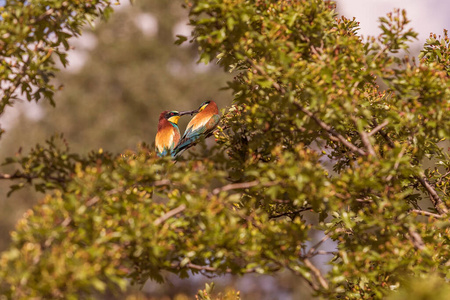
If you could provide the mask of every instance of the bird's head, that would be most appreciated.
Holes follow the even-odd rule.
[[[178,121],[180,117],[187,114],[191,114],[191,115],[197,111],[184,111],[180,112],[176,111],[163,111],[160,116],[160,120],[163,119],[165,119],[171,123],[177,125]]]
[[[198,112],[200,112],[204,110],[211,102],[210,100],[203,102],[200,106],[198,110]]]

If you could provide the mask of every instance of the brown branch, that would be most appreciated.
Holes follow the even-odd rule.
[[[388,125],[389,123],[389,121],[387,120],[373,128],[368,134],[369,137],[375,134],[379,131],[384,127]]]
[[[308,257],[315,256],[313,255],[316,251],[321,245],[323,243],[331,237],[327,234],[322,238],[322,239],[313,246],[310,249],[306,255],[306,259]]]
[[[57,182],[62,183],[66,182],[66,179],[62,177],[48,176],[43,176],[33,175],[22,173],[18,171],[15,172],[17,173],[11,174],[0,173],[0,180],[8,180],[21,179],[25,179],[29,181],[31,181],[34,179],[52,180]]]
[[[176,208],[171,210],[155,220],[153,223],[156,227],[170,218],[180,213],[186,209],[186,205],[184,203]]]
[[[307,211],[312,209],[312,207],[304,207],[304,208],[294,211],[282,213],[277,215],[273,215],[269,216],[269,219],[273,219],[285,216],[298,214],[302,212]]]
[[[443,180],[443,179],[449,175],[450,175],[450,171],[448,171],[448,172],[441,176],[437,182],[436,181],[436,185],[439,185]]]
[[[222,187],[214,189],[212,193],[214,195],[216,195],[220,193],[220,192],[238,189],[243,189],[253,187],[259,184],[260,182],[257,180],[256,180],[249,182],[237,183],[226,185]]]
[[[376,156],[376,153],[373,147],[368,134],[363,130],[359,130],[357,131],[360,137],[362,142],[370,155],[375,156]],[[351,119],[355,125],[355,127],[358,127],[357,120],[357,118],[353,116],[350,116]]]
[[[448,213],[448,209],[445,204],[437,193],[435,189],[430,184],[425,176],[422,171],[422,173],[417,176],[414,176],[427,191],[430,195],[430,199],[438,213],[442,215]],[[390,148],[394,148],[395,144],[383,130],[379,131],[382,136],[387,142]]]
[[[188,263],[182,267],[180,263],[175,263],[170,266],[173,268],[178,268],[176,269],[187,268],[202,271],[213,272],[224,271],[227,273],[233,273],[233,270],[229,268],[224,269],[226,270],[221,270],[217,268],[209,266],[203,266],[191,263]],[[246,270],[244,273],[252,273],[256,271],[257,267]],[[274,267],[269,270],[270,272],[274,272],[280,270],[280,267]]]
[[[184,266],[187,268],[198,270],[201,270],[211,272],[217,272],[218,270],[218,269],[213,267],[207,266],[202,266],[190,263],[189,263]],[[231,274],[232,270],[228,268],[224,271]],[[177,267],[176,265],[174,266],[179,268],[182,267],[178,265]]]
[[[327,290],[329,287],[328,283],[322,275],[319,269],[313,265],[309,259],[307,258],[303,260],[306,266],[312,271],[316,278],[319,282],[322,287]]]
[[[436,191],[430,184],[423,173],[422,172],[419,176],[415,176],[415,177],[427,191],[429,193],[431,201],[438,212],[440,214],[446,214],[448,213],[448,209],[445,204],[439,196]]]
[[[17,173],[11,174],[0,173],[0,180],[3,179],[9,180],[10,179],[26,179],[28,180],[37,178],[37,176],[34,176],[26,174],[15,172]]]
[[[318,291],[320,288],[318,284],[313,280],[312,276],[309,278],[308,278],[301,273],[291,267],[287,265],[288,266],[284,266],[289,270],[292,271],[295,275],[300,276],[308,283],[313,290]]]
[[[425,245],[420,235],[410,227],[409,229],[408,227],[408,233],[410,234],[407,234],[408,238],[416,249],[421,250],[425,249]]]
[[[323,129],[327,132],[329,136],[332,140],[341,142],[341,143],[347,147],[353,152],[358,155],[363,156],[367,155],[367,153],[363,150],[357,147],[346,139],[346,138],[337,132],[330,126],[324,122],[307,109],[298,103],[294,102],[295,105],[304,113],[312,119]]]
[[[55,9],[51,8],[41,15],[33,20],[33,22],[34,24],[39,22],[41,21],[52,14],[55,11],[53,10]]]
[[[340,142],[356,154],[363,156],[367,155],[367,153],[350,142],[343,136],[337,132],[330,126],[324,122],[307,109],[298,103],[294,102],[295,105],[304,113],[312,119],[323,129],[328,133],[330,139],[334,141]],[[440,214],[444,214],[448,212],[448,210],[442,200],[434,189],[424,178],[424,176],[416,176],[416,177],[429,193],[433,203],[436,209]],[[250,63],[258,72],[272,82],[273,85],[280,93],[285,94],[286,90],[281,86],[272,78],[259,66],[254,63],[248,56],[245,60]],[[374,123],[376,127],[371,132],[379,132],[391,148],[395,147],[394,143],[385,132],[381,129],[387,121],[385,121],[379,126],[376,121]],[[360,135],[362,140],[370,154],[374,155],[374,151],[367,137],[367,133]],[[383,52],[387,49],[386,46],[375,56],[375,59]]]
[[[383,129],[380,129],[378,130],[380,134],[385,140],[388,144],[388,145],[390,148],[394,148],[395,146],[394,142],[392,140],[388,135]],[[377,128],[379,126],[375,120],[374,123],[376,127],[374,128]]]
[[[154,183],[150,186],[161,186],[170,185],[172,184],[170,180],[164,179],[165,180],[161,180],[153,182]]]
[[[420,215],[433,217],[436,218],[441,218],[444,216],[437,214],[426,211],[424,211],[416,209],[412,209],[412,210],[409,211],[412,212],[416,213]]]
[[[313,256],[318,255],[336,255],[339,253],[336,251],[327,251],[319,250],[315,252],[314,252]]]

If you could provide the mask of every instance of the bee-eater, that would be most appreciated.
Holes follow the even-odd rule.
[[[168,155],[175,156],[174,149],[178,144],[180,140],[180,132],[177,124],[180,117],[183,115],[195,113],[197,111],[186,111],[182,112],[174,111],[165,111],[160,114],[157,132],[155,139],[155,149],[158,156],[160,157]]]
[[[218,123],[220,119],[219,113],[217,105],[214,101],[204,101],[200,106],[197,113],[191,120],[188,124],[186,129],[178,145],[174,150],[174,155],[176,155],[188,147],[194,142],[199,139],[202,135],[205,136],[214,130]]]

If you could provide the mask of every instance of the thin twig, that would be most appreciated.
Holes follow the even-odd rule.
[[[153,223],[156,227],[170,218],[180,213],[186,209],[186,205],[184,203],[176,208],[171,210],[155,220]]]
[[[52,14],[54,11],[54,9],[52,8],[48,10],[40,16],[33,20],[33,22],[34,24],[39,22],[41,21]]]
[[[300,276],[308,283],[313,290],[318,291],[320,288],[318,284],[314,281],[312,276],[307,276],[309,277],[304,276],[304,274],[299,272],[288,265],[283,266],[285,267],[289,270],[293,272],[295,275]]]
[[[332,251],[316,250],[318,251],[314,252],[314,255],[336,255],[339,253],[336,251]]]
[[[329,287],[328,283],[322,275],[319,269],[313,265],[309,259],[307,258],[303,260],[303,261],[307,267],[311,270],[319,282],[322,287],[327,290]]]
[[[346,138],[337,132],[330,126],[324,122],[307,109],[298,103],[294,102],[295,105],[304,113],[316,122],[320,127],[326,131],[331,139],[335,141],[339,141],[340,142],[351,150],[355,153],[361,156],[363,156],[367,155],[365,151],[357,147],[346,139]]]
[[[448,171],[448,172],[441,176],[437,182],[436,181],[436,185],[439,185],[443,180],[443,179],[449,175],[450,175],[450,171]]]
[[[390,148],[394,148],[395,146],[394,142],[392,140],[388,135],[383,129],[379,129],[379,131],[380,135],[384,138]],[[376,121],[374,121],[375,126],[378,127]]]
[[[367,133],[363,130],[359,130],[357,131],[360,137],[362,142],[370,155],[375,156],[376,156],[376,153],[370,141],[368,133]],[[358,127],[357,120],[357,118],[353,116],[350,117],[355,125],[355,127]]]
[[[306,257],[310,257],[321,245],[323,243],[331,237],[327,234],[322,238],[322,239],[313,246],[310,249],[306,255]]]
[[[150,185],[152,186],[163,186],[170,185],[172,184],[170,180],[166,179],[162,180],[161,180],[153,182],[154,183]]]
[[[173,263],[170,267],[179,269],[184,268],[195,269],[195,270],[211,272],[223,271],[227,273],[233,273],[233,270],[229,268],[224,269],[226,270],[221,270],[217,268],[209,266],[203,266],[191,263],[188,263],[183,266],[182,267],[180,263]],[[257,267],[246,270],[244,273],[251,273],[255,272],[258,268],[259,267]],[[269,272],[274,272],[280,270],[280,266],[275,266],[274,268],[270,268]]]
[[[413,212],[421,215],[428,216],[436,218],[443,218],[443,216],[438,214],[433,213],[426,211],[424,211],[416,209],[411,209],[410,212]]]
[[[421,250],[425,249],[425,245],[420,235],[410,227],[409,226],[408,233],[409,233],[408,238],[416,249]]]
[[[386,120],[384,122],[378,125],[369,132],[368,135],[369,137],[375,134],[379,131],[384,127],[388,125],[390,121]]]
[[[426,177],[423,173],[423,172],[419,175],[415,177],[425,189],[426,189],[430,196],[430,199],[440,215],[448,213],[448,209],[445,204],[437,193],[435,189],[430,185]],[[382,136],[387,142],[390,148],[394,148],[395,146],[394,142],[393,142],[387,134],[382,130],[379,131]]]
[[[29,174],[17,173],[17,172],[13,174],[8,174],[0,173],[0,180],[3,179],[8,179],[6,180],[13,179],[33,179],[37,178],[37,176],[27,175]]]
[[[214,189],[212,193],[214,195],[216,195],[220,193],[221,192],[238,189],[243,189],[253,187],[259,184],[260,182],[257,180],[256,180],[249,182],[237,183],[226,185],[222,187]]]
[[[434,206],[440,215],[448,213],[448,209],[445,204],[439,196],[434,188],[431,186],[423,173],[422,172],[419,176],[415,176],[416,180],[417,178],[421,184],[427,191],[430,195],[430,199],[432,200]]]
[[[273,219],[285,216],[298,214],[302,212],[311,210],[313,208],[311,207],[305,207],[298,210],[289,212],[282,213],[277,215],[273,215],[269,216],[269,219]]]
[[[66,182],[66,179],[62,177],[49,176],[43,175],[44,176],[33,175],[22,173],[18,171],[15,172],[17,173],[11,174],[0,173],[0,180],[6,180],[21,179],[25,179],[29,181],[30,182],[34,179],[39,179],[39,178],[52,180],[57,182],[62,183]]]

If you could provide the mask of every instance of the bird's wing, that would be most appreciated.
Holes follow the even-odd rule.
[[[196,141],[202,134],[206,134],[212,131],[217,125],[220,120],[220,115],[214,115],[208,118],[205,118],[195,123],[191,126],[188,126],[179,143],[174,150],[174,155],[177,155],[181,151],[186,148],[192,143]]]
[[[220,116],[216,114],[211,117],[206,125],[206,129],[207,129],[205,133],[208,133],[214,130],[218,124],[220,120]]]

